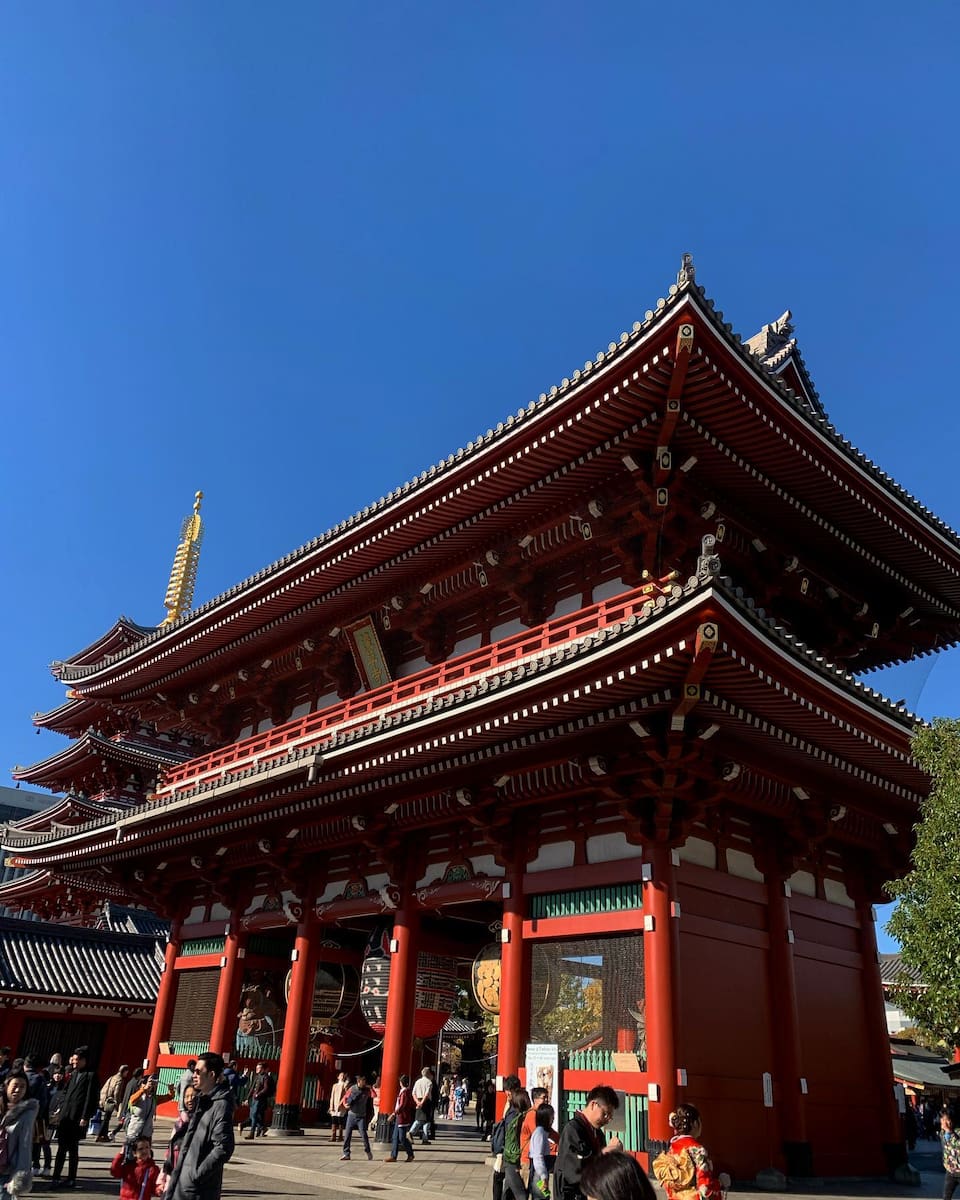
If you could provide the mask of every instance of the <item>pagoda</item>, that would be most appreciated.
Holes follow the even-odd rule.
[[[772,1165],[792,1175],[879,1174],[905,1157],[887,1043],[872,906],[908,864],[913,821],[929,783],[909,753],[914,716],[857,680],[862,671],[934,652],[960,636],[960,540],[830,424],[797,345],[789,312],[742,342],[698,284],[688,255],[673,286],[642,319],[536,399],[442,462],[225,593],[152,629],[106,635],[109,646],[58,665],[71,699],[48,720],[75,740],[56,778],[90,789],[89,758],[113,740],[110,763],[133,773],[131,733],[167,742],[184,761],[162,761],[150,792],[119,810],[4,835],[8,861],[36,872],[37,896],[90,894],[149,905],[172,921],[147,1059],[172,1075],[198,1048],[279,1060],[275,1134],[296,1134],[322,1105],[338,1057],[383,1038],[381,1108],[391,1111],[399,1074],[425,1062],[450,978],[472,961],[478,999],[499,1017],[498,1073],[525,1071],[528,1045],[557,1047],[550,1077],[562,1119],[601,1080],[625,1094],[616,1123],[626,1148],[644,1157],[665,1144],[670,1110],[685,1098],[700,1106],[718,1164],[742,1179]],[[556,1012],[581,1006],[576,1038]],[[29,876],[18,881],[18,900],[29,904]],[[98,737],[80,727],[95,712]]]

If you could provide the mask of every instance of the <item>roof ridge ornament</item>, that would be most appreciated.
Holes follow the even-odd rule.
[[[680,269],[678,273],[676,282],[678,287],[682,287],[686,285],[693,285],[695,282],[696,272],[692,253],[685,252],[682,256],[682,260]]]
[[[746,348],[759,359],[767,361],[773,358],[790,344],[793,339],[794,329],[791,310],[787,309],[774,321],[763,326],[759,332],[745,342]]]
[[[192,514],[184,519],[164,601],[168,613],[161,623],[161,627],[176,621],[192,608],[200,546],[203,536],[203,523],[199,512],[203,496],[203,491],[196,491]]]

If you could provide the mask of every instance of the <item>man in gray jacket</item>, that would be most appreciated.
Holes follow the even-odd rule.
[[[219,1200],[222,1186],[223,1167],[234,1151],[233,1115],[234,1103],[233,1093],[224,1075],[225,1062],[221,1055],[208,1051],[198,1057],[195,1074],[199,1096],[181,1145],[181,1149],[165,1194],[166,1200]]]

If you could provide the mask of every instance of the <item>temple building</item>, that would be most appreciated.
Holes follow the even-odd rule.
[[[744,1179],[771,1165],[793,1174],[878,1174],[902,1161],[903,1146],[887,1037],[872,906],[908,864],[913,821],[929,783],[909,753],[914,716],[857,680],[862,671],[934,652],[960,636],[960,539],[832,427],[800,353],[788,313],[743,342],[706,296],[686,255],[676,282],[642,319],[537,399],[437,465],[213,600],[190,610],[198,524],[184,533],[164,624],[148,629],[122,620],[94,646],[54,666],[69,699],[37,721],[70,737],[68,748],[16,777],[69,792],[55,821],[5,829],[7,862],[30,871],[0,903],[91,914],[104,899],[147,906],[172,922],[146,1058],[171,1077],[200,1049],[278,1061],[275,1133],[294,1134],[320,1113],[337,1063],[382,1067],[381,1107],[390,1112],[400,1072],[420,1068],[466,984],[499,1022],[498,1073],[529,1069],[553,1088],[562,1120],[600,1080],[625,1094],[616,1123],[627,1148],[645,1157],[669,1138],[667,1115],[684,1097],[701,1107],[719,1166]]]

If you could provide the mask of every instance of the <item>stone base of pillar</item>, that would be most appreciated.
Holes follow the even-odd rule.
[[[794,1179],[803,1179],[812,1178],[814,1174],[812,1148],[808,1141],[785,1141],[782,1145],[785,1161],[787,1177]]]
[[[393,1122],[389,1120],[389,1115],[381,1113],[377,1116],[374,1138],[376,1143],[388,1145],[392,1143]]]
[[[267,1136],[280,1138],[305,1135],[300,1123],[300,1104],[278,1104],[274,1107],[272,1124],[267,1131]]]
[[[908,1156],[905,1142],[902,1141],[894,1143],[883,1143],[883,1151],[886,1161],[888,1174],[893,1176],[897,1169],[908,1163]]]

